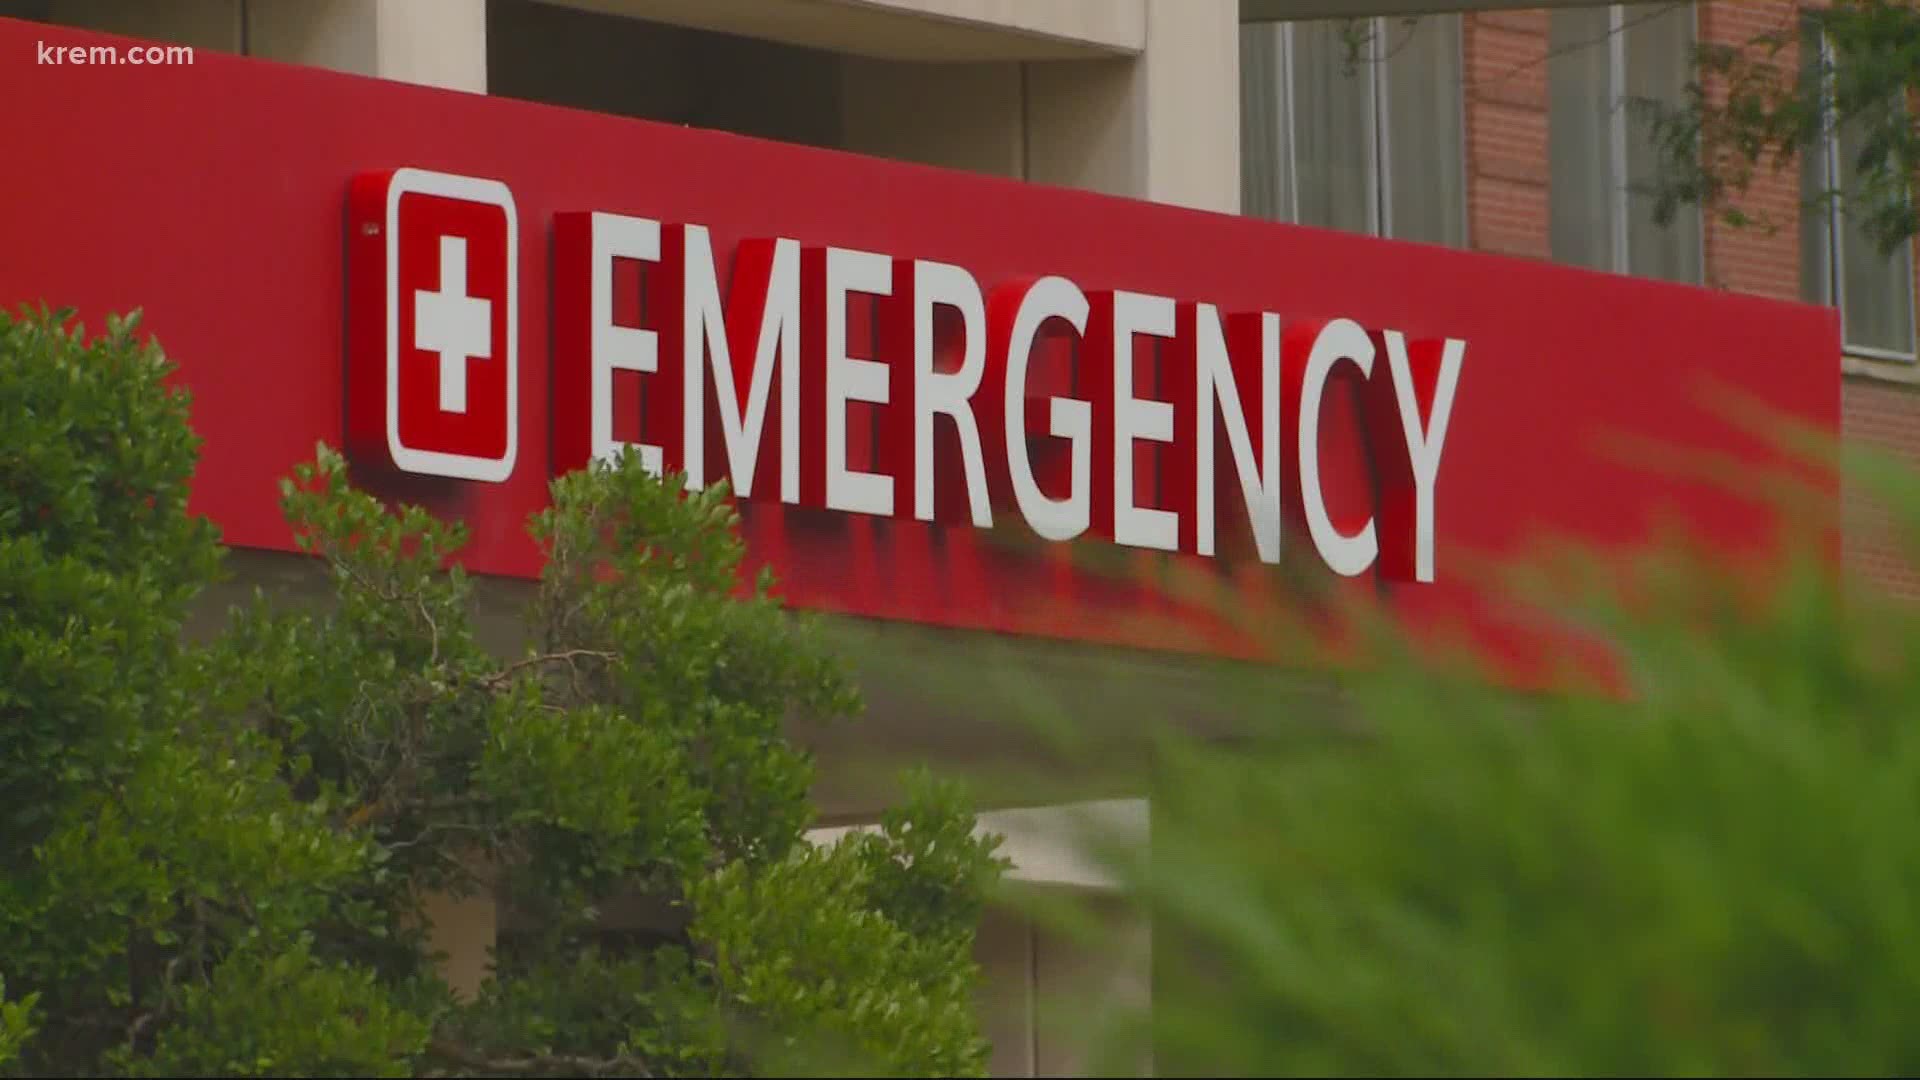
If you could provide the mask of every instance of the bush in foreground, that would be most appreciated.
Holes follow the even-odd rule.
[[[742,549],[723,488],[694,493],[643,472],[634,456],[561,478],[532,526],[551,559],[529,612],[527,652],[503,662],[476,639],[472,584],[452,562],[464,533],[412,507],[392,511],[349,483],[343,461],[324,447],[284,488],[286,518],[332,584],[332,601],[316,612],[262,595],[208,646],[190,645],[182,631],[223,561],[215,531],[185,505],[198,447],[168,361],[124,319],[90,340],[61,312],[0,316],[0,893],[0,1067],[37,1075],[746,1075],[843,1068],[899,1075],[979,1075],[987,1050],[973,1019],[972,932],[1000,864],[952,787],[919,779],[884,829],[820,849],[809,844],[811,762],[781,734],[792,713],[834,720],[859,706],[836,661],[759,587],[736,594]],[[425,898],[483,890],[526,927],[474,1001],[457,1000],[439,974],[423,928]],[[672,914],[651,940],[622,943],[599,932],[598,914],[611,900],[638,893]]]
[[[1502,690],[1480,665],[1427,649],[1389,621],[1369,622],[1370,660],[1344,674],[1338,706],[1306,716],[1264,704],[1252,690],[1231,742],[1169,732],[1156,744],[1150,851],[1121,850],[1097,834],[1088,842],[1127,878],[1130,900],[1153,921],[1152,1013],[1111,1015],[1085,1033],[1105,1064],[1118,1070],[1148,1048],[1160,1075],[1910,1075],[1920,1070],[1920,902],[1920,616],[1812,555],[1785,558],[1761,577],[1700,550],[1661,549],[1632,564],[1574,563],[1538,601],[1610,642],[1622,685],[1524,693]],[[1863,461],[1853,480],[1880,492],[1920,540],[1920,484]],[[1245,683],[1271,672],[1240,668]]]

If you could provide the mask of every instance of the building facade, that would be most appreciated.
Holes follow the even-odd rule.
[[[1884,259],[1831,214],[1801,215],[1803,183],[1819,191],[1847,159],[1839,150],[1796,171],[1760,175],[1743,206],[1765,223],[1740,227],[1687,210],[1670,229],[1652,224],[1649,200],[1628,190],[1650,163],[1647,141],[1619,102],[1624,95],[1675,99],[1684,92],[1694,43],[1740,44],[1792,23],[1804,0],[1646,0],[1623,4],[1532,4],[1500,0],[591,0],[10,0],[0,12],[277,60],[691,125],[1224,212],[1237,212],[1832,305],[1843,311],[1844,432],[1851,441],[1920,460],[1920,391],[1912,245]],[[1885,517],[1850,495],[1849,559],[1893,590],[1920,589],[1881,531]]]
[[[1911,245],[1889,258],[1871,251],[1841,215],[1800,213],[1802,184],[1821,185],[1847,165],[1843,146],[1808,158],[1804,172],[1763,176],[1744,205],[1771,225],[1738,227],[1691,209],[1661,226],[1634,184],[1651,162],[1648,139],[1621,99],[1683,95],[1696,42],[1738,43],[1795,19],[1793,0],[1708,0],[1600,5],[1312,0],[174,0],[9,0],[0,15],[187,45],[201,49],[738,134],[1185,207],[1529,259],[1838,308],[1842,341],[1807,364],[1831,366],[1846,437],[1920,461],[1920,344],[1915,341],[1916,276]],[[1076,1070],[1074,1024],[1046,1004],[1099,992],[1141,993],[1146,985],[1146,929],[1115,911],[1117,947],[1091,949],[1051,938],[1013,912],[996,912],[981,932],[996,1075],[1058,1075]],[[1007,835],[1017,878],[1032,887],[1102,892],[1112,884],[1073,858],[1043,808],[1017,807],[992,811],[983,825]],[[484,973],[485,947],[510,929],[484,901],[463,901],[440,913],[455,982],[471,987]],[[1847,559],[1890,589],[1920,590],[1883,535],[1873,508],[1847,492]],[[881,704],[881,738],[922,749],[946,736]],[[1100,799],[1089,806],[1144,830],[1145,806],[1136,799]],[[860,826],[867,806],[827,795],[833,830]]]

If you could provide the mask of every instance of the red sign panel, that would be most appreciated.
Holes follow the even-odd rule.
[[[1167,645],[1131,618],[1168,612],[1166,596],[1074,568],[1065,554],[1094,543],[1131,548],[1144,567],[1179,561],[1224,574],[1298,557],[1331,582],[1384,591],[1411,612],[1487,608],[1463,569],[1552,536],[1621,544],[1673,514],[1730,546],[1765,539],[1773,523],[1765,507],[1610,455],[1607,439],[1627,435],[1766,467],[1768,445],[1715,408],[1719,390],[1832,430],[1838,425],[1837,331],[1830,311],[1545,264],[1211,214],[631,120],[213,55],[176,68],[0,66],[0,96],[25,103],[12,136],[34,159],[0,180],[0,301],[75,305],[88,320],[138,306],[195,391],[195,424],[207,442],[195,500],[237,545],[290,550],[275,485],[320,439],[349,446],[364,484],[468,522],[471,570],[528,577],[540,569],[525,523],[554,474],[626,446],[703,484],[726,476],[738,492],[753,562],[771,564],[794,605],[960,627]],[[0,54],[24,55],[46,28],[0,20]],[[1238,639],[1205,626],[1207,644],[1232,651]]]

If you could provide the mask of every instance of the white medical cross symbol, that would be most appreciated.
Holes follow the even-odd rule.
[[[442,412],[466,413],[467,407],[468,360],[489,358],[492,354],[491,301],[467,295],[467,240],[463,237],[442,235],[439,239],[439,290],[415,289],[414,347],[439,355],[439,407]]]

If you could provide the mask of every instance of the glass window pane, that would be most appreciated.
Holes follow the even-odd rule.
[[[1801,297],[1807,302],[1825,305],[1834,305],[1832,254],[1831,246],[1833,218],[1831,205],[1820,197],[1829,189],[1828,148],[1821,144],[1809,147],[1801,153],[1802,203],[1800,221],[1801,243]]]
[[[1668,227],[1658,226],[1653,219],[1654,197],[1639,189],[1654,178],[1660,165],[1649,122],[1639,107],[1623,107],[1622,117],[1627,124],[1628,238],[1628,273],[1686,282],[1702,281],[1701,220],[1697,206],[1683,206]],[[1669,106],[1683,104],[1695,46],[1695,11],[1692,3],[1662,8],[1626,8],[1622,19],[1625,57],[1624,103],[1650,99]]]
[[[1263,218],[1289,220],[1292,216],[1291,180],[1284,59],[1284,27],[1278,22],[1241,24],[1240,61],[1242,213]]]
[[[1843,333],[1847,345],[1910,355],[1914,350],[1913,304],[1914,300],[1912,243],[1901,244],[1893,253],[1884,255],[1861,224],[1843,212],[1838,237]],[[1853,165],[1860,150],[1858,126],[1847,124],[1838,133],[1840,192],[1854,190],[1860,179]]]
[[[1351,23],[1345,19],[1292,23],[1293,128],[1299,222],[1359,232],[1374,232],[1373,138],[1371,61],[1364,45],[1356,62],[1349,63]]]
[[[1825,305],[1835,304],[1832,257],[1832,247],[1834,216],[1832,203],[1825,197],[1831,186],[1830,143],[1824,139],[1804,149],[1800,155],[1801,187],[1800,225],[1801,243],[1801,297],[1807,302]],[[1802,56],[1810,64],[1818,58],[1810,53],[1819,47],[1818,39],[1802,42]]]
[[[1614,167],[1610,126],[1610,10],[1608,6],[1554,9],[1549,20],[1549,237],[1551,256],[1558,261],[1600,269],[1613,269]]]
[[[1464,191],[1463,73],[1459,15],[1431,15],[1412,20],[1380,19],[1385,85],[1388,233],[1396,237],[1464,247],[1467,238]]]

